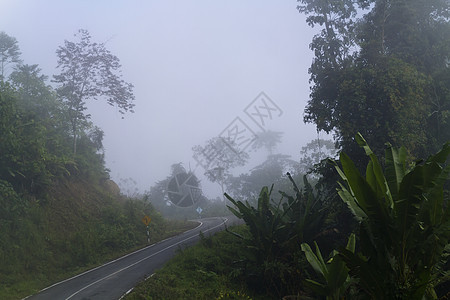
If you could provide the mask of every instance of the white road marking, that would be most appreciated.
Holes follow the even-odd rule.
[[[70,299],[82,291],[114,275],[119,273],[140,263],[143,261],[148,259],[162,252],[195,237],[197,236],[195,235],[192,236],[187,238],[181,241],[167,247],[142,259],[130,265],[110,274],[86,286],[77,291],[68,297],[66,300]],[[225,217],[223,221],[223,222],[218,225],[215,226],[206,230],[205,233],[214,229],[221,226],[229,220]],[[81,274],[76,277],[83,275]]]
[[[49,286],[41,290],[36,294],[38,294],[47,290],[60,284],[62,284],[71,280],[77,278],[86,274],[94,271],[110,264],[118,261],[129,256],[139,252],[144,251],[154,246],[164,242],[172,238],[176,237],[177,236],[173,236],[160,241],[156,243],[145,247],[128,254],[127,254],[116,259],[108,262],[104,264],[86,271],[67,279],[60,281]],[[200,220],[195,220],[195,221],[200,223],[198,226],[185,232],[181,233],[182,234],[188,233],[191,231],[195,230],[203,225],[203,222],[199,221]],[[26,297],[21,300],[25,300],[34,295],[30,295]]]
[[[128,295],[128,294],[132,292],[135,287],[134,287],[130,289],[119,298],[119,300],[121,300]],[[144,281],[154,276],[157,273],[152,273],[151,275],[146,277],[144,280]]]

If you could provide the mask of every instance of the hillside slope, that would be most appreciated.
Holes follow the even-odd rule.
[[[49,187],[46,200],[16,198],[3,181],[1,193],[1,202],[11,204],[15,200],[16,205],[1,206],[0,235],[0,299],[16,299],[32,293],[58,280],[62,279],[124,253],[145,245],[147,241],[146,227],[141,220],[146,214],[151,218],[150,235],[152,241],[159,240],[193,225],[182,223],[168,223],[148,202],[125,198],[109,187],[112,183],[104,180],[102,184],[76,178],[70,178],[53,184]]]

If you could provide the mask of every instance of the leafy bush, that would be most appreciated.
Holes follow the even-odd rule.
[[[154,275],[136,286],[131,293],[126,296],[125,300],[140,299],[245,299],[271,299],[264,295],[260,295],[248,289],[245,285],[242,277],[235,272],[236,261],[243,255],[243,241],[234,237],[228,232],[221,232],[209,237],[201,234],[201,241],[196,245],[182,250],[162,268],[156,271]],[[232,227],[232,231],[245,236],[249,230],[241,225]]]
[[[250,285],[260,288],[264,287],[267,291],[280,296],[288,292],[298,289],[296,278],[298,270],[303,267],[298,264],[300,243],[307,241],[312,241],[315,236],[320,233],[324,218],[324,214],[320,210],[320,200],[314,194],[312,188],[305,178],[305,189],[301,192],[288,172],[296,197],[290,196],[283,192],[279,203],[274,203],[271,199],[272,188],[263,187],[258,198],[257,207],[251,206],[248,202],[236,201],[227,194],[224,194],[235,207],[229,207],[230,211],[239,218],[243,219],[249,228],[250,237],[235,235],[246,241],[247,255],[243,262],[246,275]]]
[[[351,275],[358,279],[358,284],[364,297],[374,299],[417,299],[437,297],[433,288],[433,274],[450,237],[450,207],[444,203],[443,186],[450,172],[450,166],[444,166],[450,152],[450,143],[445,144],[441,151],[424,161],[415,162],[412,167],[407,168],[406,148],[396,149],[390,146],[386,149],[384,174],[380,163],[360,134],[355,139],[370,158],[365,177],[361,176],[351,159],[344,153],[339,154],[343,170],[336,168],[345,184],[341,184],[339,195],[347,204],[360,223],[360,252],[354,253],[343,248],[339,254],[345,261]]]
[[[319,248],[315,241],[315,254],[307,243],[303,243],[301,246],[302,250],[305,254],[307,260],[319,277],[319,281],[315,281],[307,278],[305,281],[306,286],[313,290],[318,295],[325,296],[327,300],[338,300],[343,298],[346,294],[351,282],[348,272],[349,271],[341,257],[339,256],[337,251],[333,251],[329,260],[325,263]],[[349,252],[355,253],[355,236],[353,233],[349,239],[346,248]]]

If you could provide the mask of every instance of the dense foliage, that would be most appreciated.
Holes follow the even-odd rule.
[[[267,295],[256,293],[248,289],[242,281],[242,277],[238,274],[234,272],[235,264],[244,254],[242,251],[243,246],[243,242],[226,232],[221,232],[211,237],[201,236],[201,242],[193,247],[186,249],[180,249],[178,255],[172,260],[168,262],[166,266],[159,270],[151,277],[134,288],[132,292],[124,298],[128,300],[137,299],[239,299],[245,300],[254,299],[268,299]],[[245,227],[239,226],[234,226],[229,229],[242,235],[248,235],[248,231]]]
[[[356,132],[362,132],[377,155],[382,155],[384,147],[383,143],[389,141],[395,146],[405,145],[413,156],[421,157],[438,150],[443,143],[450,139],[449,132],[450,95],[448,85],[450,76],[449,59],[450,44],[449,5],[448,0],[352,0],[332,1],[298,0],[298,11],[306,14],[308,25],[324,28],[314,37],[310,46],[316,56],[309,70],[312,85],[310,99],[305,110],[304,120],[315,124],[318,130],[333,132],[339,146],[356,160],[358,166],[363,168],[365,159],[352,141]]]
[[[287,171],[293,174],[299,174],[300,165],[297,161],[293,160],[290,156],[281,154],[271,154],[260,164],[254,167],[247,173],[243,173],[238,176],[228,176],[226,180],[227,194],[237,198],[245,199],[250,202],[256,202],[262,186],[266,185],[269,182],[273,184],[275,191],[282,190],[287,190],[291,188],[291,183],[286,175]],[[296,175],[295,179],[301,179],[301,177]]]
[[[57,67],[61,70],[59,74],[53,76],[53,80],[57,85],[57,92],[59,97],[67,106],[67,117],[70,122],[73,139],[73,152],[76,153],[78,138],[89,119],[91,115],[86,114],[86,101],[92,99],[105,98],[109,105],[116,106],[121,114],[129,111],[133,113],[134,101],[133,85],[124,81],[120,72],[121,65],[119,59],[108,50],[106,48],[104,42],[99,44],[91,41],[91,37],[88,31],[80,29],[76,35],[78,42],[65,41],[64,46],[59,47],[56,52],[58,59]]]
[[[305,189],[300,191],[288,172],[289,178],[292,182],[295,197],[282,192],[280,201],[275,204],[271,198],[272,188],[263,187],[258,198],[257,204],[253,206],[248,202],[237,201],[225,194],[228,199],[234,206],[228,206],[232,213],[239,218],[243,219],[247,225],[251,234],[249,238],[238,235],[237,236],[244,240],[247,253],[240,270],[246,277],[248,284],[254,288],[263,288],[267,294],[279,297],[298,288],[296,271],[302,267],[298,263],[298,250],[301,242],[311,242],[319,236],[324,227],[324,215],[321,210],[323,204],[319,196],[313,193],[312,187],[305,178]]]
[[[450,143],[446,143],[442,150],[422,162],[416,162],[410,168],[407,164],[405,148],[396,149],[390,146],[386,149],[384,173],[379,161],[362,137],[358,135],[356,140],[370,158],[365,177],[361,176],[355,165],[344,152],[339,156],[343,168],[336,167],[344,183],[339,190],[339,195],[347,204],[360,223],[359,234],[361,252],[355,253],[344,249],[340,254],[347,264],[351,275],[358,279],[356,283],[364,296],[373,299],[430,299],[437,297],[434,288],[437,277],[441,277],[436,267],[450,238],[450,208],[444,200],[444,184],[448,179],[450,167],[445,165],[450,153]]]
[[[200,193],[197,196],[198,200],[194,205],[183,207],[178,206],[172,203],[168,195],[168,191],[170,183],[178,174],[186,174],[190,175],[193,174],[185,169],[181,163],[172,164],[170,175],[163,179],[155,183],[145,195],[146,199],[165,217],[170,219],[183,220],[195,219],[197,218],[206,217],[223,216],[228,214],[229,212],[225,204],[220,198],[212,202]],[[196,182],[196,185],[200,192],[201,187],[200,182]],[[201,207],[201,212],[196,210]]]
[[[211,151],[224,148],[223,141],[213,137],[205,147],[194,146],[194,157],[205,169],[209,179],[229,191],[230,210],[247,225],[218,239],[204,238],[199,249],[183,252],[184,256],[170,265],[171,271],[158,273],[135,297],[148,299],[150,291],[163,298],[240,299],[252,296],[278,299],[287,294],[298,295],[306,293],[330,299],[430,299],[448,296],[449,232],[448,174],[447,158],[450,154],[450,69],[449,65],[450,33],[448,0],[344,0],[338,1],[298,0],[298,10],[306,14],[308,25],[322,27],[310,45],[315,57],[310,68],[311,93],[303,121],[314,123],[318,130],[333,134],[341,156],[334,169],[322,156],[319,138],[316,152],[313,142],[302,149],[303,159],[298,163],[285,155],[272,153],[282,134],[269,132],[254,144],[255,148],[266,148],[269,154],[266,160],[247,174],[233,177],[230,170],[247,162],[247,154],[238,157],[229,151],[223,153],[219,160],[211,161],[204,155]],[[13,290],[20,290],[17,280],[48,282],[61,275],[51,275],[56,268],[71,272],[73,267],[97,263],[108,253],[124,251],[145,242],[142,214],[150,214],[156,226],[152,228],[152,237],[163,237],[165,222],[150,204],[139,201],[117,201],[118,196],[108,189],[108,173],[104,166],[102,146],[103,132],[88,121],[90,116],[84,115],[86,99],[106,96],[109,104],[117,105],[123,112],[132,110],[132,86],[109,73],[119,67],[118,60],[100,44],[91,43],[89,33],[80,30],[80,43],[66,42],[57,52],[61,74],[53,77],[59,88],[52,90],[38,66],[21,64],[17,40],[0,32],[0,268],[0,291],[6,295]],[[182,209],[171,206],[166,197],[169,180],[185,168],[179,164],[173,166],[172,175],[154,185],[146,197],[165,214],[179,215]],[[304,172],[311,168],[318,173],[312,177],[317,183],[315,190],[305,178],[302,190],[291,176],[283,177],[287,169]],[[273,202],[273,188],[262,187],[271,183],[286,192],[288,182],[294,186],[294,197],[282,191],[279,202]],[[183,211],[183,217],[198,217],[195,206]],[[118,84],[115,90],[102,78],[105,74]],[[327,155],[336,155],[332,143],[327,142]],[[205,198],[198,205],[207,205]],[[429,157],[418,162],[417,157]]]
[[[38,65],[22,65],[17,40],[0,31],[0,226],[0,299],[15,299],[24,297],[70,275],[147,244],[146,227],[140,220],[147,214],[152,220],[149,232],[151,241],[159,240],[186,228],[184,223],[169,223],[147,202],[120,196],[118,186],[109,179],[109,173],[105,167],[102,142],[103,131],[86,120],[77,129],[76,139],[77,151],[73,152],[73,123],[70,104],[46,82],[48,76],[42,75]]]
[[[76,136],[79,147],[79,153],[72,153],[71,137],[72,131],[70,115],[70,108],[46,82],[47,76],[41,74],[41,69],[36,65],[17,64],[7,80],[0,80],[0,102],[1,106],[0,117],[0,148],[1,152],[0,165],[0,179],[7,181],[11,184],[17,193],[36,198],[44,198],[46,190],[53,182],[72,176],[85,176],[84,179],[104,180],[108,178],[107,171],[104,166],[102,147],[103,132],[92,124],[87,121]]]

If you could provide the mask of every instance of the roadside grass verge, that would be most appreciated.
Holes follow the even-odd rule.
[[[122,256],[148,246],[146,241],[127,249],[108,249],[103,251],[94,261],[84,264],[71,266],[67,268],[61,269],[50,267],[47,270],[43,269],[28,273],[17,272],[6,276],[1,276],[3,280],[0,283],[0,299],[20,299],[36,293],[44,288],[62,280],[66,279],[94,268]],[[151,238],[150,243],[152,244],[179,234],[198,226],[198,222],[186,221],[179,221],[165,220],[163,224],[162,228],[158,228],[158,234],[151,234]],[[56,262],[64,258],[58,257],[52,257]]]
[[[206,237],[201,234],[201,242],[191,247],[178,250],[178,254],[163,267],[133,289],[125,298],[126,300],[181,299],[268,299],[266,295],[257,295],[247,289],[246,285],[236,264],[240,257],[243,246],[242,241],[233,236],[229,232],[223,231],[212,236]],[[248,234],[247,226],[243,225],[233,226],[231,230],[243,234]]]

